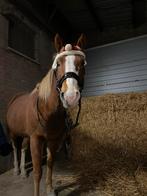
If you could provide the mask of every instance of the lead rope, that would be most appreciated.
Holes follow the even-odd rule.
[[[72,144],[71,137],[71,133],[72,129],[73,129],[79,125],[79,123],[78,122],[81,109],[81,98],[80,98],[78,106],[79,107],[75,122],[74,124],[73,121],[70,116],[67,112],[66,110],[65,113],[65,118],[66,128],[65,137],[62,144],[61,148],[63,148],[66,156],[67,160],[71,160],[70,159],[72,155],[72,151],[71,142]],[[59,152],[61,150],[60,148]]]
[[[79,125],[79,123],[78,122],[81,109],[81,98],[80,98],[78,106],[79,107],[75,122],[75,124],[73,121],[69,113],[68,114],[66,110],[65,113],[65,117],[66,131],[66,137],[70,137],[70,134],[73,129]]]
[[[79,121],[78,123],[79,119],[79,117],[81,110],[81,98],[80,98],[78,106],[79,107],[75,122],[75,124],[73,121],[70,116],[70,115],[66,110],[65,116],[65,120],[67,131],[68,133],[70,131],[79,125]]]
[[[78,123],[80,113],[81,111],[81,98],[80,96],[79,104],[79,108],[76,119],[75,123],[73,128],[74,128],[79,125],[79,121]]]

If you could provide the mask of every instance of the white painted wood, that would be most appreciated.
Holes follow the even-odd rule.
[[[85,82],[85,86],[83,94],[85,96],[90,96],[103,94],[108,93],[132,92],[141,91],[147,91],[147,35],[146,35],[130,39],[123,41],[117,42],[115,43],[93,48],[86,51],[87,53],[87,61]]]

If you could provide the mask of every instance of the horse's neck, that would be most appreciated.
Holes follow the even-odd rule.
[[[44,114],[46,119],[47,117],[48,119],[48,116],[54,113],[60,112],[64,111],[64,109],[62,105],[60,100],[59,95],[56,89],[56,80],[54,79],[52,86],[51,92],[49,96],[46,101],[44,100],[39,100],[40,104],[40,108]]]

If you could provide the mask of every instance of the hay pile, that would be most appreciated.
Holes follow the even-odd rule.
[[[138,196],[147,195],[147,172],[145,171],[147,167],[147,93],[129,93],[127,94],[112,94],[82,99],[82,109],[80,117],[80,126],[75,129],[72,133],[73,160],[76,168],[79,173],[78,182],[80,186],[79,190],[85,191],[85,193],[95,189],[97,195],[104,196]]]

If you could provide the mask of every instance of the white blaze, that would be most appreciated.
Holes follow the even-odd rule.
[[[77,74],[78,76],[78,72],[77,72],[74,64],[75,58],[75,56],[73,55],[68,55],[70,56],[66,56],[65,59],[65,73],[69,72],[73,72]],[[78,90],[77,81],[76,79],[72,78],[68,78],[67,77],[66,82],[68,89],[68,91]]]
[[[74,107],[75,106],[77,105],[80,97],[80,94],[78,85],[78,81],[74,78],[67,78],[66,81],[67,88],[65,92],[64,91],[64,96],[63,98],[61,94],[60,93],[60,97],[63,103],[63,105],[66,109],[67,107],[68,109],[69,105]],[[72,72],[73,72],[78,75],[78,70],[77,72],[74,62],[75,64],[75,55],[67,55],[65,58],[65,73]]]

